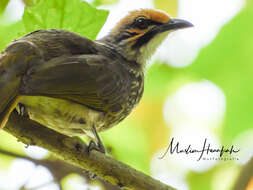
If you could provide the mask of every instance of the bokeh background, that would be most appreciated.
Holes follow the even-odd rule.
[[[93,39],[106,35],[116,22],[130,10],[138,8],[156,8],[164,10],[174,17],[178,17],[192,22],[196,27],[174,33],[169,36],[147,65],[144,96],[139,105],[130,116],[117,126],[100,134],[113,157],[180,190],[231,190],[236,181],[242,167],[253,155],[253,73],[253,1],[248,0],[91,0],[84,2],[77,0],[0,0],[0,50],[4,49],[9,42],[33,30],[51,28],[62,28],[76,32]],[[27,147],[2,130],[0,136],[0,190],[57,190],[61,189],[68,190],[111,190],[118,189],[99,180],[91,181],[87,178],[87,173],[59,161],[47,151],[37,147]],[[228,161],[214,159],[197,161],[199,155],[169,154],[160,159],[173,137],[179,142],[181,147],[186,147],[190,144],[197,149],[201,148],[205,139],[215,148],[235,146],[241,152],[231,155],[225,153],[224,157],[233,159]],[[253,177],[246,190],[253,190]],[[209,158],[218,158],[220,155],[210,154]]]

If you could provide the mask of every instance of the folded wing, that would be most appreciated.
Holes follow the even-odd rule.
[[[27,73],[23,78],[22,84],[19,92],[23,95],[33,95],[45,96],[64,99],[79,103],[100,111],[106,111],[109,107],[120,103],[121,100],[124,99],[124,92],[128,87],[128,78],[123,76],[126,75],[123,68],[115,62],[108,59],[101,55],[74,55],[76,56],[61,57],[55,58],[43,63],[37,64],[30,68]]]

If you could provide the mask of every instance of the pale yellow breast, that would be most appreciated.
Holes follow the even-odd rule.
[[[89,132],[91,127],[93,124],[97,129],[103,125],[103,113],[90,109],[83,105],[74,103],[66,100],[59,99],[41,96],[23,96],[20,101],[20,103],[24,104],[28,111],[30,119],[34,120],[45,126],[46,126],[63,134],[70,136],[74,136],[86,134],[92,137],[94,136]]]

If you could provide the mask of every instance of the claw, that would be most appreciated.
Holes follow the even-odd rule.
[[[104,154],[105,154],[105,149],[104,145],[99,143],[97,144],[92,140],[91,140],[88,146],[88,153],[89,155],[92,150],[96,150]]]
[[[93,150],[94,150],[98,151],[104,154],[106,153],[106,151],[105,147],[102,142],[97,132],[95,127],[93,125],[92,129],[92,133],[94,134],[95,139],[97,142],[97,143],[93,140],[91,140],[89,144],[87,150],[89,156],[91,154],[89,153]],[[89,172],[89,177],[92,181],[93,180],[97,179],[98,176],[95,174],[91,172]]]
[[[28,118],[28,113],[26,108],[25,105],[24,105],[20,103],[16,106],[16,110],[20,116],[27,116]]]
[[[105,147],[102,142],[102,141],[99,136],[97,132],[95,127],[93,125],[92,130],[92,132],[94,135],[97,142],[96,144],[92,139],[90,142],[88,148],[88,152],[89,154],[91,150],[96,150],[104,154],[106,153],[106,151]]]

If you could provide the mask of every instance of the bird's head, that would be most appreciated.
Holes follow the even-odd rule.
[[[156,49],[162,42],[167,36],[170,32],[181,29],[194,26],[189,22],[184,20],[172,18],[164,12],[156,10],[148,9],[143,9],[130,12],[127,16],[120,20],[107,36],[100,40],[117,48],[118,51],[127,59],[131,61],[135,61],[141,65],[145,65],[146,61],[152,56]]]

